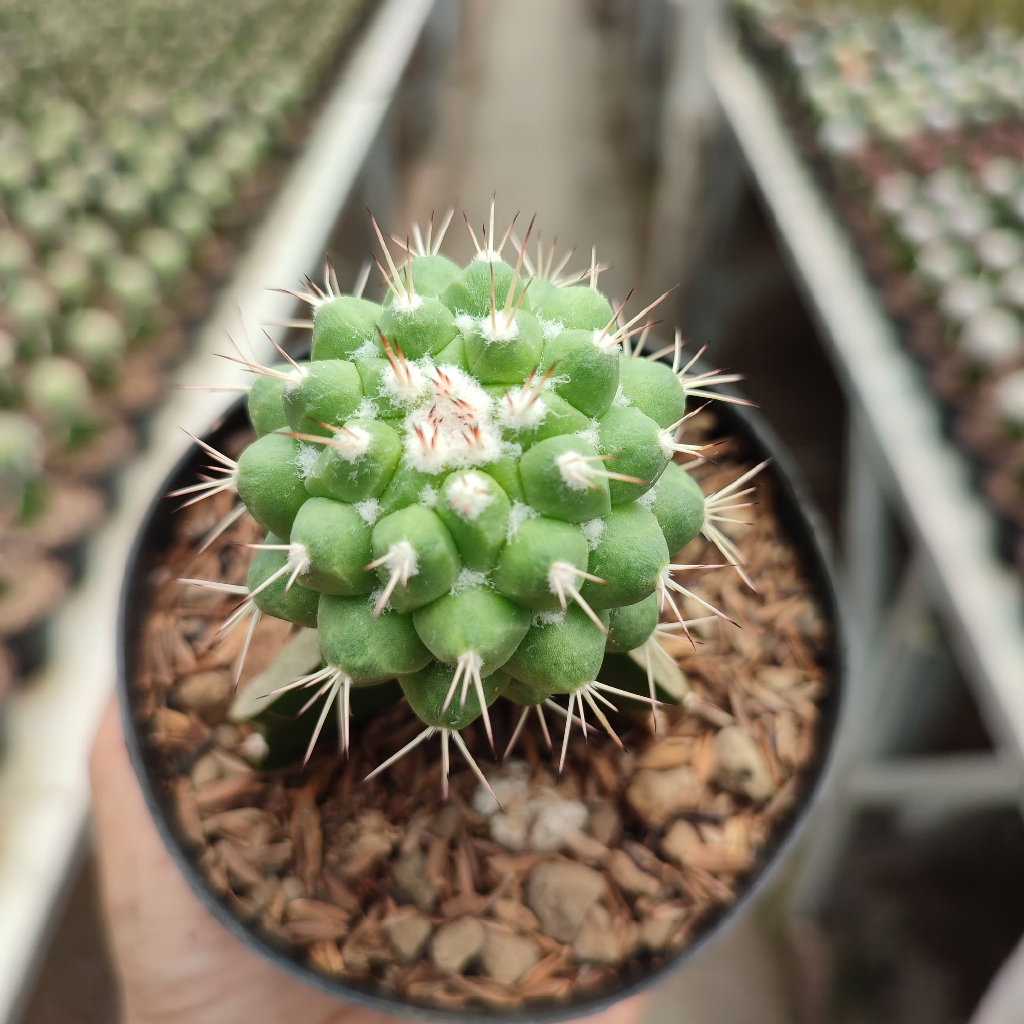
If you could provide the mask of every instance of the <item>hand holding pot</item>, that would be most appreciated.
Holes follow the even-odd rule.
[[[96,832],[104,906],[121,984],[125,1024],[283,1024],[289,1020],[310,1024],[387,1024],[396,1018],[341,1003],[285,976],[237,942],[209,913],[196,898],[169,857],[147,811],[125,748],[116,702],[111,702],[100,728],[91,760]],[[589,1020],[595,1024],[635,1024],[642,1012],[644,999],[633,999]]]

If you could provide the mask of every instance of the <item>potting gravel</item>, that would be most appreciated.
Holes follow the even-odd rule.
[[[451,1009],[481,1007],[509,1010],[594,996],[630,982],[692,942],[758,876],[796,803],[817,751],[819,704],[830,683],[823,665],[829,630],[795,552],[774,515],[770,481],[761,481],[745,526],[727,524],[758,590],[755,595],[731,570],[700,574],[689,586],[739,623],[703,622],[691,628],[696,647],[682,636],[661,640],[686,676],[691,690],[681,705],[659,710],[656,734],[649,714],[615,718],[625,752],[603,733],[575,734],[560,779],[536,720],[530,722],[512,760],[495,765],[476,725],[463,733],[502,806],[461,762],[453,762],[450,799],[441,800],[439,751],[425,744],[370,783],[361,779],[422,727],[403,700],[354,733],[350,760],[323,741],[307,767],[260,774],[246,760],[261,747],[252,727],[228,720],[234,666],[245,632],[217,633],[233,604],[230,596],[174,583],[181,576],[242,583],[259,529],[247,516],[200,555],[195,542],[229,507],[208,501],[178,514],[175,540],[152,575],[153,598],[135,677],[137,725],[162,782],[179,836],[218,899],[262,937],[325,975],[404,1000]],[[738,441],[728,438],[695,474],[708,494],[750,468]],[[242,685],[279,655],[294,627],[265,617],[255,634]],[[714,549],[699,537],[675,562],[721,561]],[[515,722],[500,700],[492,712],[500,746]],[[693,424],[694,435],[713,436],[715,419],[705,412]],[[699,618],[704,609],[687,598],[686,615]]]

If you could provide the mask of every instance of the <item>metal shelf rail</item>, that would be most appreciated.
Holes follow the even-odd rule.
[[[849,402],[850,413],[844,532],[846,594],[851,615],[852,713],[840,757],[839,784],[811,836],[790,907],[796,918],[813,918],[822,907],[858,809],[871,804],[895,806],[910,815],[932,816],[973,806],[1020,805],[1024,790],[1024,612],[1021,582],[994,557],[994,521],[970,487],[966,462],[943,438],[937,412],[911,359],[905,354],[854,249],[789,136],[765,81],[731,38],[721,34],[709,43],[708,70],[718,101],[768,211]],[[995,746],[994,753],[914,757],[889,756],[879,738],[923,709],[898,691],[913,653],[913,628],[927,608],[934,611],[977,702]],[[886,600],[887,561],[886,518],[892,512],[910,537],[912,552],[894,601]],[[939,689],[941,665],[917,665],[918,680]]]
[[[154,492],[189,444],[183,428],[200,435],[221,415],[233,394],[176,389],[151,422],[151,442],[120,478],[118,510],[91,543],[85,581],[70,598],[53,625],[51,658],[41,677],[15,695],[9,710],[9,747],[0,771],[0,1021],[14,1022],[28,993],[84,831],[89,807],[88,758],[92,738],[115,679],[115,621],[123,567],[138,524]],[[384,0],[369,22],[324,107],[309,142],[293,168],[244,259],[197,338],[194,353],[175,373],[177,384],[237,384],[241,379],[235,366],[215,356],[226,348],[225,331],[239,332],[241,311],[259,358],[273,362],[271,347],[259,325],[293,315],[294,300],[266,289],[268,285],[293,283],[318,264],[334,223],[353,191],[416,45],[435,6],[435,0]]]

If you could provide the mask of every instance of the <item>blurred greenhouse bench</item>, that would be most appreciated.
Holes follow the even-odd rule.
[[[15,692],[7,708],[7,749],[0,771],[0,1021],[15,1020],[38,964],[40,952],[82,840],[89,804],[87,761],[93,733],[113,685],[116,608],[127,550],[152,494],[190,442],[180,426],[199,435],[208,430],[234,396],[220,391],[177,388],[150,423],[151,445],[129,464],[115,486],[117,511],[92,540],[85,556],[84,580],[53,620],[50,658],[37,678]],[[193,353],[172,373],[176,384],[235,387],[241,379],[229,363],[215,356],[226,345],[226,331],[238,336],[245,325],[258,358],[269,359],[273,349],[261,326],[293,315],[293,300],[267,287],[293,284],[320,265],[332,229],[348,204],[371,197],[376,207],[388,203],[397,118],[388,116],[398,97],[421,99],[435,85],[438,51],[457,12],[457,0],[382,0],[346,58],[306,142],[232,276],[219,293],[213,313],[197,328]]]
[[[263,0],[239,0],[216,6],[185,0],[161,17],[149,16],[138,0],[108,0],[87,12],[62,2],[42,8],[12,0],[0,26],[6,83],[0,99],[0,646],[8,649],[14,677],[29,677],[46,659],[47,624],[81,573],[84,543],[106,516],[117,474],[146,436],[148,415],[164,401],[172,369],[186,354],[306,138],[327,91],[374,8],[374,0],[338,0],[325,10],[307,0],[286,11]]]

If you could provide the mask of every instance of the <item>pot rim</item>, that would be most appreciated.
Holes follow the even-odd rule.
[[[558,1024],[594,1015],[643,992],[685,964],[752,906],[787,865],[838,769],[837,753],[848,715],[848,647],[845,609],[837,591],[829,530],[795,461],[765,418],[753,407],[722,403],[714,411],[770,459],[777,509],[791,544],[798,550],[804,570],[828,618],[831,632],[828,660],[830,687],[824,699],[819,727],[819,747],[813,769],[804,769],[800,801],[790,813],[774,844],[769,841],[764,865],[732,903],[708,914],[693,941],[652,969],[623,983],[621,988],[562,1004],[506,1012],[474,1007],[466,1011],[451,1011],[410,1002],[321,974],[262,938],[216,897],[178,837],[160,797],[133,718],[134,645],[129,642],[129,620],[144,616],[148,602],[137,600],[149,591],[145,579],[147,541],[158,520],[164,517],[170,482],[185,473],[201,451],[195,443],[181,456],[150,503],[138,529],[127,560],[118,609],[117,644],[118,699],[127,749],[147,806],[166,849],[198,899],[231,934],[283,972],[339,1000],[392,1015],[439,1024],[464,1024],[475,1019],[512,1024]],[[245,396],[240,397],[205,431],[204,440],[226,427],[244,411]],[[734,389],[723,389],[723,394],[737,395]]]

